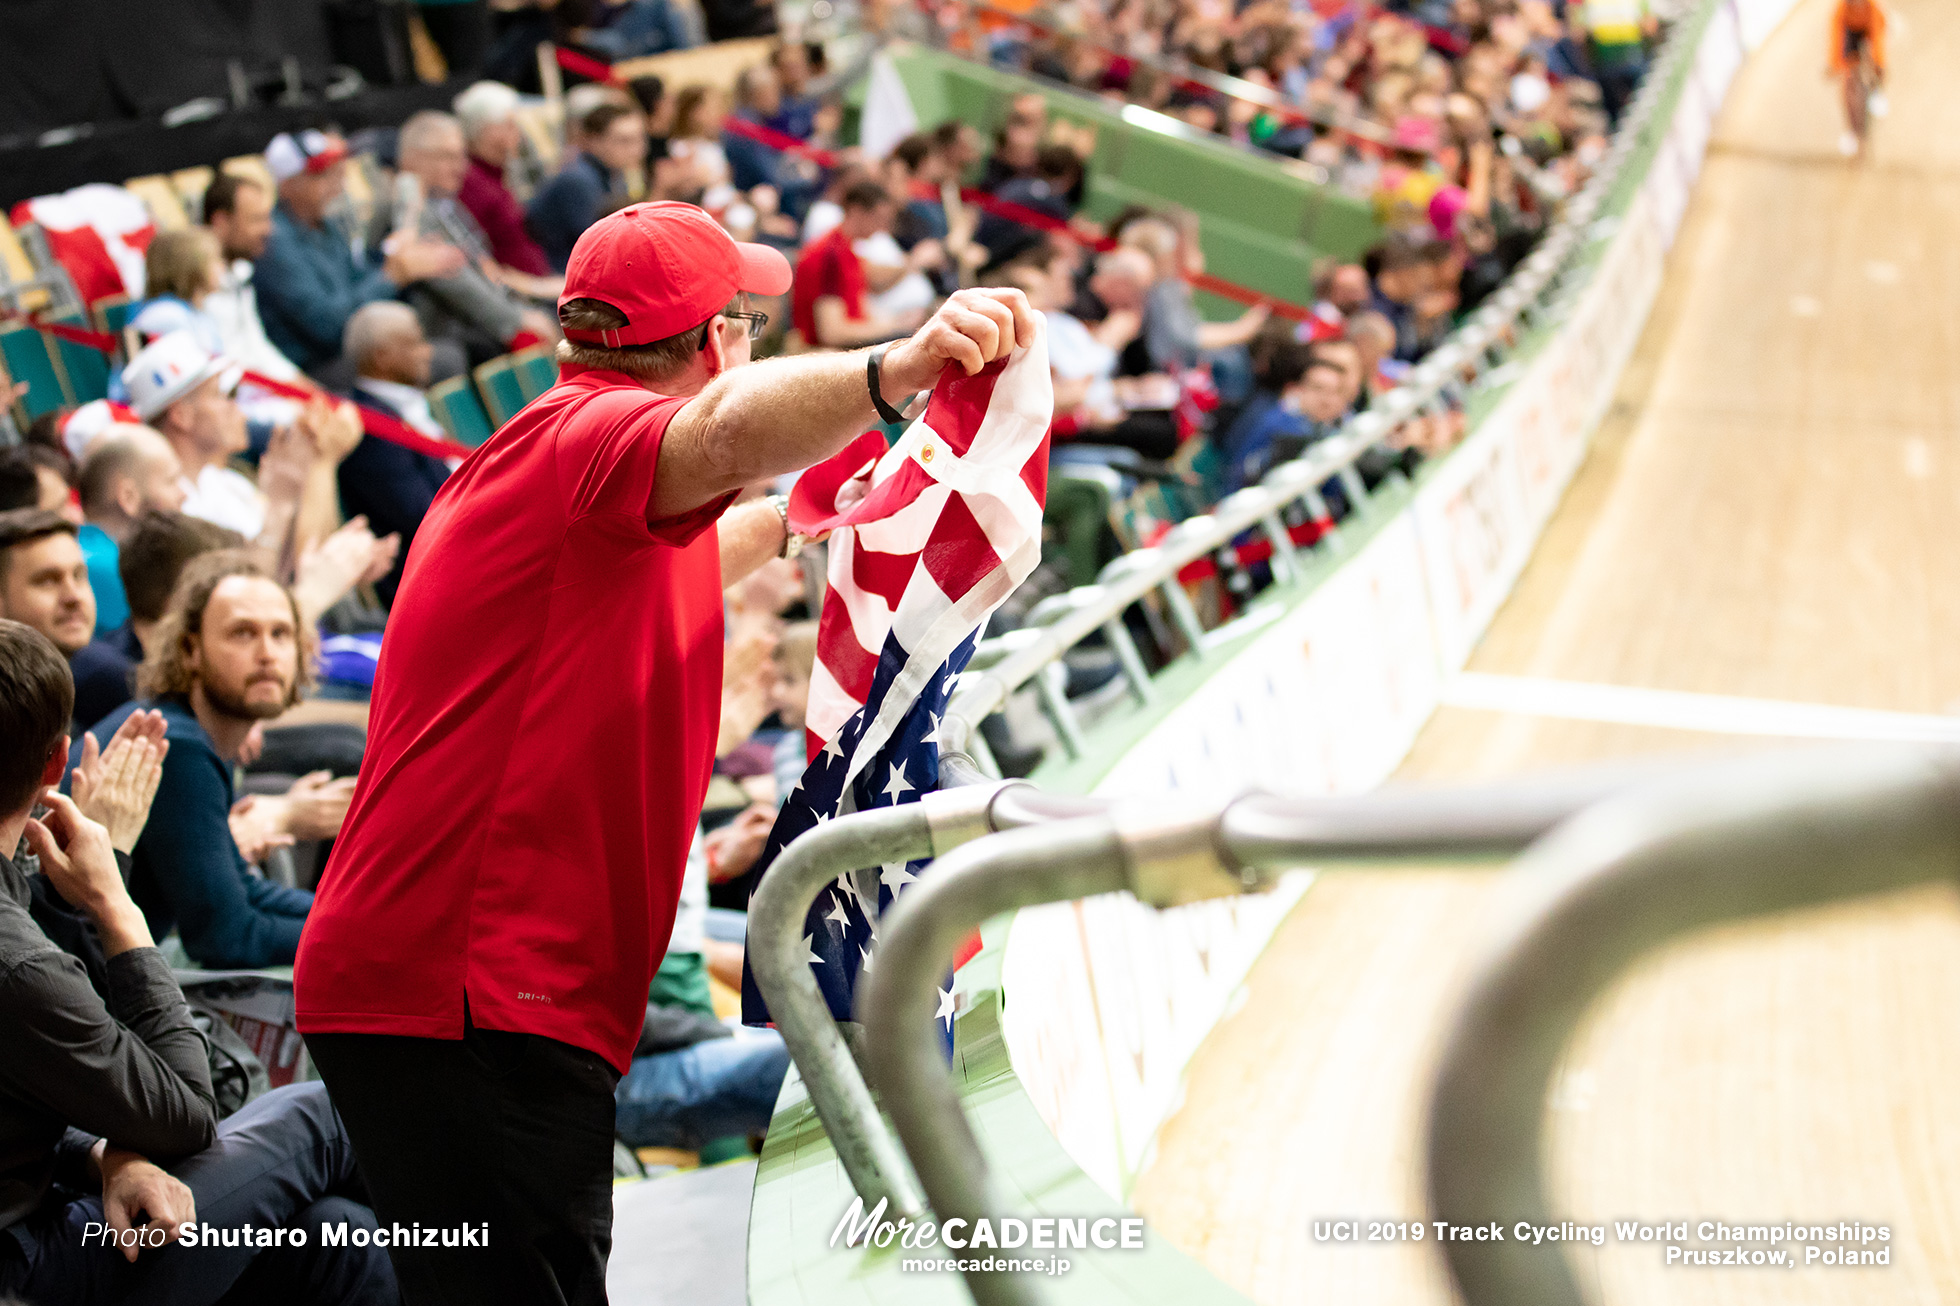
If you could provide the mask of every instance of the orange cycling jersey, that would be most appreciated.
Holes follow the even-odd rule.
[[[1885,70],[1885,15],[1876,0],[1867,0],[1862,4],[1854,4],[1852,0],[1838,0],[1834,10],[1831,27],[1831,70],[1841,75],[1849,72],[1858,65],[1863,55],[1869,55],[1874,69],[1883,76]]]

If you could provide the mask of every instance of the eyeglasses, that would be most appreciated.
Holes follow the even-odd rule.
[[[732,320],[745,320],[748,324],[748,335],[752,342],[759,339],[769,319],[769,314],[761,312],[727,311],[715,316]],[[714,320],[712,317],[704,326],[697,351],[705,351]]]

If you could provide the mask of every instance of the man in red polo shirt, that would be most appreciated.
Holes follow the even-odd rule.
[[[610,1239],[613,1090],[640,1036],[649,984],[673,923],[686,854],[712,766],[721,685],[721,589],[786,549],[786,509],[769,499],[724,513],[738,489],[834,454],[901,396],[930,387],[949,362],[971,373],[1034,338],[1032,316],[1019,291],[962,291],[915,336],[877,351],[750,362],[748,294],[782,294],[792,277],[780,253],[733,241],[698,207],[662,203],[634,205],[594,224],[575,246],[561,303],[561,380],[464,461],[436,497],[412,547],[378,667],[363,772],[300,945],[295,981],[300,1026],[353,1139],[381,1224],[488,1227],[488,1248],[390,1247],[407,1302],[602,1302]]]
[[[915,328],[921,318],[899,319],[880,314],[867,303],[869,288],[866,270],[854,247],[855,242],[889,229],[897,208],[889,193],[875,181],[864,181],[849,187],[839,201],[844,215],[838,225],[805,247],[796,266],[791,305],[792,323],[811,348],[849,348],[891,339]]]

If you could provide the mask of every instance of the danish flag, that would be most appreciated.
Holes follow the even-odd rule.
[[[938,737],[946,702],[989,616],[1039,563],[1053,397],[1044,328],[1038,314],[1036,340],[971,377],[949,364],[922,415],[888,449],[881,433],[866,433],[839,455],[803,474],[791,498],[791,527],[809,535],[829,529],[828,578],[806,719],[809,767],[785,803],[758,866],[760,874],[790,840],[840,815],[915,800],[938,785]],[[804,924],[807,957],[835,1018],[850,1019],[857,974],[874,963],[879,915],[928,863],[894,863],[841,876],[820,896]],[[768,1012],[750,976],[744,973],[744,1020],[767,1024]],[[949,981],[938,1010],[949,1040],[953,1014]]]

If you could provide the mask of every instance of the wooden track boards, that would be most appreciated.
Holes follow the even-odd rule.
[[[1959,7],[1946,0],[1896,0],[1891,117],[1879,125],[1873,158],[1854,166],[1837,155],[1838,107],[1824,69],[1826,0],[1807,0],[1744,69],[1731,92],[1657,306],[1614,411],[1515,593],[1470,663],[1483,672],[1932,713],[1960,711],[1960,246]],[[1576,1260],[1608,1304],[1960,1302],[1960,903],[1933,892],[1704,936],[1654,958],[1596,1009],[1554,1101],[1554,1174],[1562,1210],[1575,1217],[1860,1219],[1893,1227],[1894,1266],[1880,1270],[1665,1269],[1654,1250],[1613,1244]],[[1477,943],[1493,876],[1462,869],[1325,876],[1308,894],[1249,978],[1249,1000],[1207,1043],[1134,1199],[1154,1227],[1261,1303],[1445,1303],[1452,1297],[1433,1241],[1408,1250],[1314,1243],[1313,1219],[1421,1216],[1419,1127],[1436,1045]],[[1636,752],[1763,748],[1767,741],[1443,708],[1404,764],[1405,777],[1469,780]]]

